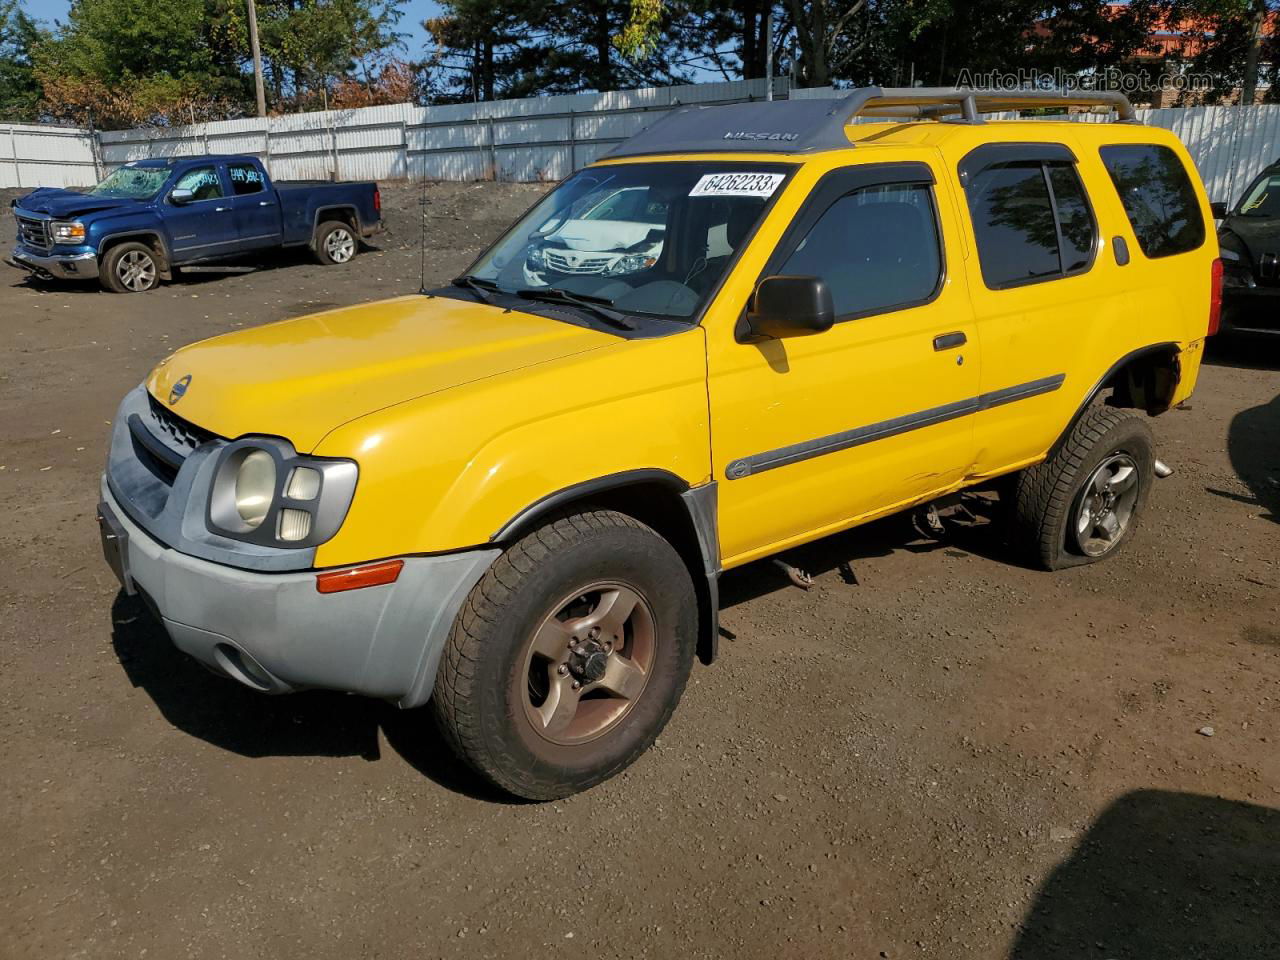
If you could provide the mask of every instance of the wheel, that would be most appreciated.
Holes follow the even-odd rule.
[[[116,293],[136,293],[148,291],[158,286],[160,281],[159,257],[151,247],[137,242],[126,242],[110,248],[100,265],[100,280],[104,288]]]
[[[486,779],[511,794],[536,801],[561,798],[596,785],[623,770],[653,743],[677,705],[689,675],[696,645],[696,597],[687,568],[672,546],[652,529],[630,517],[610,510],[567,515],[534,531],[502,554],[473,590],[454,625],[438,672],[432,703],[438,727],[460,758]]]
[[[1012,517],[1015,545],[1046,569],[1054,570],[1096,561],[1113,554],[1132,536],[1155,476],[1152,435],[1146,423],[1133,413],[1098,405],[1087,412],[1074,427],[1066,442],[1046,461],[1019,474],[1015,483]]]
[[[348,262],[355,256],[358,248],[357,241],[353,230],[349,224],[339,221],[328,221],[320,224],[316,231],[313,249],[318,260],[323,264],[340,264]]]

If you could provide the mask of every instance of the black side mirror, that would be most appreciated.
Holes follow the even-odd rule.
[[[190,203],[194,200],[194,193],[192,190],[183,188],[174,188],[169,195],[170,202],[177,206],[179,206]]]
[[[761,279],[746,313],[746,342],[816,334],[830,330],[835,320],[833,300],[829,288],[823,279],[813,276],[793,276],[777,275]]]
[[[1211,211],[1214,218],[1219,220],[1227,218],[1229,213],[1228,208],[1228,204],[1221,201],[1211,203]]]

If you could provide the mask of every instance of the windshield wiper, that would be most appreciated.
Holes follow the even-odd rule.
[[[608,308],[614,302],[606,298],[583,297],[555,287],[527,288],[516,291],[516,295],[526,299],[571,305],[588,311],[623,330],[633,331],[637,329],[636,324],[624,314]]]
[[[475,293],[480,300],[492,306],[495,302],[491,292],[499,289],[495,283],[467,274],[453,279],[450,283],[455,286],[465,288]]]

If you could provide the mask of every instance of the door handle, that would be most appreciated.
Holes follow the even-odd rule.
[[[956,348],[964,345],[968,342],[965,333],[957,331],[944,334],[937,336],[933,339],[933,347],[935,351],[943,351]]]
[[[219,206],[214,208],[214,212],[226,212],[231,208],[227,207],[223,207]]]
[[[268,201],[259,201],[258,206],[262,207],[266,207],[273,206],[275,203]]]

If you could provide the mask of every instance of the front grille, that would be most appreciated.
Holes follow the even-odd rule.
[[[46,251],[50,249],[51,245],[48,227],[48,221],[29,217],[17,216],[18,229],[20,242],[26,245]]]
[[[571,253],[563,253],[552,250],[546,250],[544,255],[547,263],[550,268],[558,272],[568,274],[599,274],[612,264],[616,258],[612,256],[582,256]]]
[[[149,415],[149,424],[154,434],[165,438],[173,445],[187,453],[206,442],[217,439],[217,435],[177,416],[165,407],[154,397],[148,393]]]

